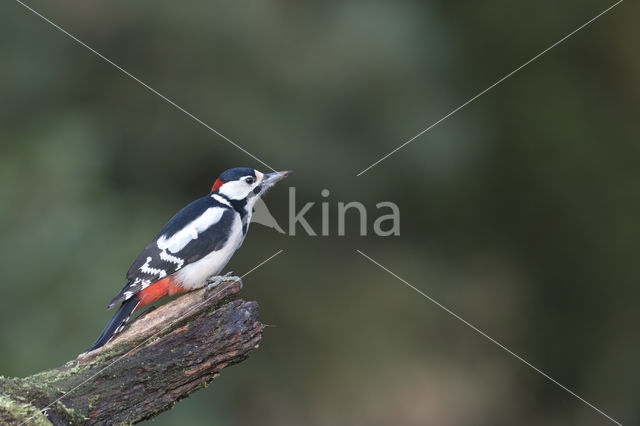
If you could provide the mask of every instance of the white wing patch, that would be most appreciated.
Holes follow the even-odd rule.
[[[143,290],[148,287],[151,283],[156,281],[158,280],[143,279],[138,277],[128,286],[131,288],[141,287],[135,291],[136,293],[139,291]],[[134,293],[133,291],[125,291],[123,294],[126,300],[132,297]]]
[[[172,253],[176,253],[183,249],[187,244],[193,240],[198,238],[199,233],[204,231],[219,221],[225,211],[225,209],[221,207],[212,207],[208,209],[200,216],[188,224],[182,229],[174,234],[169,238],[165,235],[161,236],[157,241],[158,248],[163,251],[168,250]]]
[[[165,260],[164,261],[173,263],[177,265],[176,270],[176,271],[180,269],[183,265],[184,264],[184,260],[176,256],[169,254],[166,250],[162,250],[159,255],[161,260]]]
[[[164,278],[167,274],[165,270],[150,267],[149,265],[150,261],[151,263],[152,257],[147,257],[146,262],[146,263],[142,265],[139,269],[142,273],[153,275],[157,275],[159,280],[160,279]]]

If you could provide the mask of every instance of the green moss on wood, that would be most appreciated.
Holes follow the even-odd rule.
[[[28,419],[30,425],[43,426],[50,426],[51,423],[44,414],[41,413],[39,409],[28,403],[17,401],[10,397],[4,394],[0,394],[0,423],[7,424],[15,422],[18,423]]]
[[[57,425],[97,423],[129,423],[151,418],[173,407],[176,402],[205,387],[217,376],[220,369],[244,360],[260,340],[262,327],[257,318],[257,303],[236,300],[234,293],[221,300],[210,299],[210,304],[175,321],[170,328],[155,335],[149,343],[144,340],[157,326],[147,326],[148,334],[134,334],[128,340],[125,336],[107,349],[68,362],[56,369],[44,371],[23,379],[0,379],[0,394],[5,396],[0,401],[0,424],[19,424],[31,415],[37,415],[29,424]],[[203,292],[195,292],[190,296],[193,304],[200,307]],[[44,416],[39,410],[50,405]]]

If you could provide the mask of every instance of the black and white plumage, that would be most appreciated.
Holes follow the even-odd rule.
[[[249,227],[254,203],[273,185],[292,172],[280,172],[265,174],[250,168],[234,168],[226,171],[217,179],[208,195],[192,202],[177,213],[163,228],[132,264],[126,276],[127,282],[122,290],[109,304],[109,309],[120,303],[120,308],[98,339],[88,350],[93,350],[107,343],[124,325],[133,311],[164,296],[201,287],[206,283],[207,278],[220,272],[243,242]]]
[[[110,302],[110,308],[132,296],[157,281],[188,267],[212,252],[219,252],[228,243],[235,250],[241,244],[244,234],[238,230],[239,216],[246,215],[244,211],[237,211],[209,195],[193,202],[184,208],[167,223],[156,237],[144,250],[134,262],[127,273],[127,284],[120,293]],[[194,283],[187,281],[185,287],[189,287]]]

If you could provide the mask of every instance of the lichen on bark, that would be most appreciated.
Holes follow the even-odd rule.
[[[55,424],[133,423],[151,418],[172,407],[176,402],[205,387],[227,366],[243,361],[253,349],[257,348],[262,336],[263,325],[258,321],[258,306],[256,302],[247,302],[237,297],[243,285],[238,281],[222,283],[212,289],[203,289],[186,294],[136,319],[110,343],[92,352],[83,354],[59,367],[22,378],[0,378],[0,424]]]

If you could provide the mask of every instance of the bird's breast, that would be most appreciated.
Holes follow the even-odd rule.
[[[233,222],[230,228],[229,236],[225,243],[217,250],[213,251],[197,261],[190,264],[184,267],[175,274],[176,278],[180,285],[186,289],[192,289],[202,287],[208,278],[221,272],[233,255],[243,242],[244,236],[242,230],[242,222],[239,214],[236,214]]]

